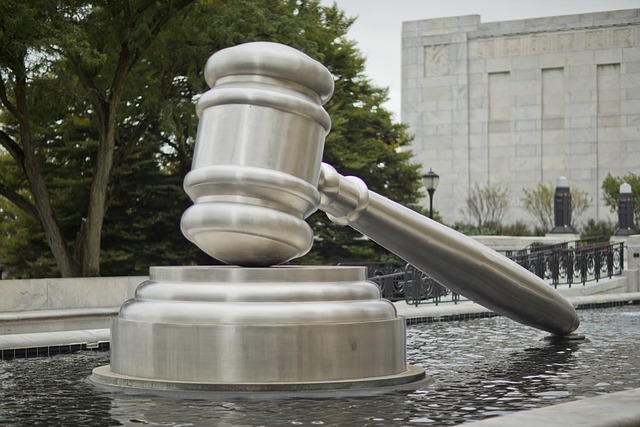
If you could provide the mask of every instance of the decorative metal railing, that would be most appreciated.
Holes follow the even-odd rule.
[[[621,274],[624,268],[624,243],[613,244],[599,239],[590,239],[551,245],[532,245],[525,249],[517,251],[502,251],[504,255],[556,287],[560,284],[568,284],[570,288],[573,284],[599,280]],[[405,300],[407,304],[415,305],[429,303],[437,304],[447,301],[457,303],[461,296],[443,286],[428,275],[410,264],[404,265],[398,262],[356,262],[340,264],[367,267],[367,278],[379,286],[383,297],[392,301]]]
[[[620,275],[624,268],[624,243],[617,243],[586,241],[578,241],[547,247],[541,247],[531,248],[520,251],[506,251],[504,255],[556,287],[560,284],[572,285],[578,283],[584,284],[590,281],[597,281],[602,278]]]
[[[425,303],[432,302],[437,305],[441,302],[444,302],[446,296],[450,296],[451,302],[456,303],[460,300],[460,295],[452,291],[448,288],[442,285],[434,279],[411,264],[407,264],[405,268],[405,273],[404,298],[407,304],[417,305],[421,303]]]
[[[409,304],[417,305],[423,303],[431,303],[438,304],[444,301],[446,296],[450,296],[452,302],[456,303],[460,300],[460,296],[437,282],[427,274],[419,270],[411,264],[404,265],[400,263],[388,262],[355,262],[353,263],[344,263],[339,265],[351,265],[367,267],[367,274],[368,280],[377,284],[381,291],[383,298],[393,301],[405,300]]]
[[[381,291],[383,298],[393,301],[404,300],[405,290],[405,281],[404,274],[405,268],[403,264],[394,262],[354,262],[352,263],[342,263],[338,265],[363,266],[367,268],[367,279],[377,284]]]

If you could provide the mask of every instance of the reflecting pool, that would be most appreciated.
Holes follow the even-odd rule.
[[[38,425],[55,426],[81,425],[102,426],[132,425],[175,426],[423,426],[450,425],[632,388],[640,388],[640,305],[581,311],[580,332],[586,335],[586,340],[551,343],[543,339],[546,334],[501,317],[474,320],[423,324],[408,327],[408,362],[424,367],[432,381],[420,391],[363,398],[270,400],[266,401],[230,401],[182,400],[99,391],[84,380],[95,366],[108,364],[110,354],[102,352],[84,352],[47,358],[21,359],[0,362],[0,426]]]

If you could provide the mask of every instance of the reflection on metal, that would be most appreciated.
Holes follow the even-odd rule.
[[[272,43],[251,43],[218,52],[208,60],[204,74],[211,89],[199,99],[197,109],[200,119],[192,168],[183,185],[194,203],[183,215],[181,225],[184,235],[214,258],[244,267],[168,267],[151,269],[150,280],[137,288],[136,298],[125,303],[112,325],[112,365],[95,369],[92,380],[103,385],[147,390],[274,391],[294,392],[333,389],[359,389],[368,387],[411,386],[424,377],[424,369],[406,365],[404,319],[398,317],[392,304],[381,299],[378,287],[364,280],[364,267],[270,267],[305,254],[311,248],[313,233],[304,220],[320,206],[337,224],[350,225],[429,274],[453,290],[519,322],[559,334],[571,332],[579,325],[574,308],[533,274],[473,240],[372,192],[357,177],[342,177],[331,166],[321,163],[325,135],[330,129],[330,119],[322,107],[333,91],[332,75],[322,65],[292,48]]]
[[[507,257],[553,285],[564,284],[585,283],[591,281],[597,281],[605,277],[610,278],[616,275],[621,275],[624,268],[624,243],[593,242],[578,241],[562,244],[527,249],[520,251],[510,251],[506,253]]]

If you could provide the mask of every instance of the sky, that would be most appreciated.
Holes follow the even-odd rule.
[[[366,58],[366,74],[377,86],[390,88],[390,99],[384,106],[394,114],[395,120],[400,120],[401,99],[401,40],[402,22],[407,21],[476,14],[481,16],[482,23],[501,21],[626,9],[640,8],[640,0],[335,0],[338,5],[348,16],[357,18],[348,35],[350,39],[356,41],[360,50]],[[331,5],[334,0],[320,0],[324,5]]]

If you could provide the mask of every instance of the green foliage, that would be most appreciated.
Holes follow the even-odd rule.
[[[555,189],[552,184],[540,183],[535,188],[523,188],[524,195],[521,201],[524,209],[534,217],[538,222],[538,224],[545,232],[553,228],[554,222],[554,195]]]
[[[585,225],[581,228],[580,232],[580,236],[582,240],[595,238],[598,237],[602,237],[604,241],[609,241],[610,237],[615,233],[616,229],[616,224],[609,220],[604,220],[596,221],[592,218],[590,218]]]
[[[579,189],[575,187],[570,187],[571,201],[571,224],[577,224],[582,215],[591,204],[591,199],[586,191]]]
[[[39,224],[34,218],[26,215],[12,204],[1,198],[0,199],[0,264],[4,269],[3,275],[12,278],[52,277],[57,275],[57,267],[51,253],[48,249],[43,233]]]
[[[537,226],[543,234],[552,229],[554,225],[554,206],[555,186],[550,183],[541,183],[532,188],[523,188],[524,195],[521,200],[522,206],[537,222]],[[590,206],[591,202],[590,198],[587,192],[572,186],[570,189],[571,199],[571,215],[570,222],[574,226],[583,213]]]
[[[499,226],[509,206],[509,198],[507,189],[501,186],[493,186],[480,187],[477,183],[471,188],[469,196],[466,200],[466,213],[475,219],[478,228],[488,227],[489,228],[495,228]]]
[[[468,224],[460,222],[457,222],[451,227],[455,230],[467,235],[479,235],[502,236],[527,236],[538,235],[536,231],[532,232],[528,224],[518,221],[516,223],[508,225],[496,224],[485,226],[480,226],[473,224]]]
[[[181,187],[183,176],[189,171],[197,125],[194,100],[207,89],[201,72],[208,57],[216,51],[239,43],[261,40],[280,42],[298,48],[327,66],[336,78],[335,94],[326,107],[332,118],[332,131],[327,138],[324,158],[343,174],[361,176],[372,190],[415,208],[422,195],[419,167],[411,163],[411,153],[405,149],[411,140],[405,126],[392,121],[391,114],[382,107],[388,91],[373,86],[364,74],[364,59],[346,33],[353,21],[335,6],[321,7],[318,1],[254,1],[244,0],[198,1],[179,11],[188,1],[131,2],[132,8],[149,7],[132,22],[120,2],[70,1],[47,2],[43,0],[24,2],[8,0],[0,5],[0,79],[5,95],[0,111],[0,152],[0,262],[16,277],[56,276],[60,274],[41,221],[33,210],[37,197],[22,165],[10,150],[12,137],[21,150],[25,146],[21,136],[28,127],[34,146],[36,166],[42,177],[56,223],[70,252],[81,262],[95,179],[104,160],[106,116],[98,114],[102,110],[114,113],[113,164],[109,169],[101,239],[100,273],[110,275],[145,274],[149,265],[211,262],[179,232],[179,218],[190,202]],[[351,229],[331,224],[324,214],[318,213],[309,218],[318,240],[310,255],[299,262],[324,263],[381,259],[389,254]],[[17,85],[15,55],[28,59],[29,70],[23,86]],[[23,89],[28,120],[10,110],[20,95]],[[114,88],[122,88],[118,100],[109,105]]]
[[[615,177],[610,174],[604,179],[602,185],[604,204],[610,208],[611,212],[616,213],[618,209],[620,185],[624,183],[631,185],[634,204],[634,222],[636,225],[640,224],[640,176],[633,173],[629,173],[621,177]]]

